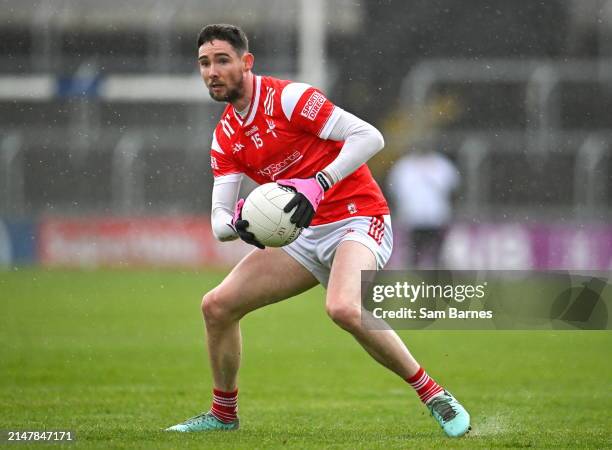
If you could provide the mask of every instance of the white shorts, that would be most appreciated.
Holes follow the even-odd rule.
[[[292,243],[281,248],[314,275],[317,280],[325,287],[327,287],[332,264],[337,247],[344,241],[357,241],[369,248],[375,256],[378,270],[382,269],[388,261],[391,255],[393,244],[393,239],[390,215],[372,217],[362,216],[349,218],[339,221],[321,225],[311,226],[303,230],[302,234]]]

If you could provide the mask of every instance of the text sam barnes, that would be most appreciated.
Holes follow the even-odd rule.
[[[447,310],[431,310],[424,307],[416,309],[403,307],[395,310],[386,310],[379,307],[372,310],[373,317],[380,319],[489,319],[493,318],[493,312],[489,310],[461,310],[450,306]]]

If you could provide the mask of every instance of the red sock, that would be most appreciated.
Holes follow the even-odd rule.
[[[429,376],[421,366],[416,374],[406,380],[416,391],[421,401],[426,404],[435,396],[445,390],[432,379]]]
[[[234,392],[225,392],[217,389],[213,389],[213,403],[210,411],[213,416],[224,423],[230,423],[237,419],[237,404],[238,392],[237,388]]]

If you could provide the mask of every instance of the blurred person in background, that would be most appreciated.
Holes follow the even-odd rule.
[[[432,269],[441,268],[441,250],[448,227],[452,219],[452,206],[453,195],[460,182],[460,176],[456,168],[450,160],[440,153],[432,150],[426,145],[416,147],[394,165],[388,177],[388,192],[392,195],[395,207],[393,216],[398,218],[407,234],[408,242],[408,266],[417,269]]]

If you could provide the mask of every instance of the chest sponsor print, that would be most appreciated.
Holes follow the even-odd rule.
[[[289,155],[281,161],[273,163],[259,170],[258,173],[262,176],[275,180],[276,177],[301,160],[303,156],[299,151],[295,150],[294,152]]]

